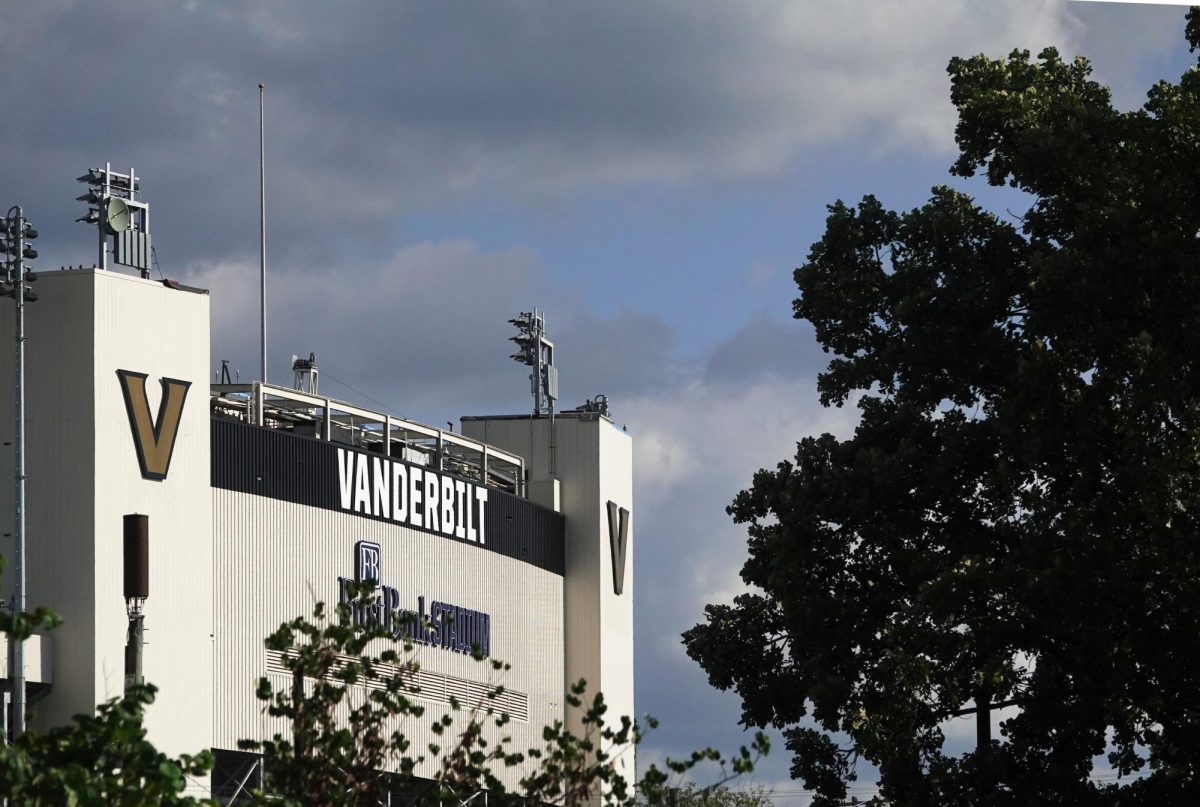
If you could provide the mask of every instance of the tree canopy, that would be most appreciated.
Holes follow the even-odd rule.
[[[685,645],[715,686],[739,693],[746,725],[780,727],[793,757],[792,774],[820,793],[815,805],[840,803],[859,757],[879,767],[882,795],[892,805],[1169,804],[1200,791],[1200,274],[1200,68],[1151,88],[1142,109],[1119,111],[1084,59],[1067,60],[1051,50],[953,59],[949,64],[959,155],[950,172],[1022,190],[1031,202],[1023,213],[995,215],[958,189],[935,187],[927,204],[906,212],[890,211],[874,197],[830,206],[825,233],[796,271],[795,317],[809,320],[830,360],[817,385],[823,406],[857,405],[862,415],[852,437],[812,436],[799,441],[794,458],[757,473],[728,511],[748,528],[748,559],[741,574],[753,592],[707,608],[705,621],[684,634]],[[949,720],[974,715],[978,737],[967,749],[945,742]],[[1200,44],[1200,11],[1190,11],[1185,32],[1194,52]],[[1093,776],[1103,758],[1121,778]]]

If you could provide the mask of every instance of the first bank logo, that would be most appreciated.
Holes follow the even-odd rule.
[[[147,374],[117,369],[142,476],[147,479],[162,480],[166,478],[171,461],[181,419],[184,404],[191,382],[165,377],[161,379],[162,394],[156,419],[152,419],[146,389]]]
[[[355,569],[356,581],[360,583],[371,581],[379,583],[380,579],[380,566],[381,552],[379,544],[367,541],[358,541],[355,546]]]

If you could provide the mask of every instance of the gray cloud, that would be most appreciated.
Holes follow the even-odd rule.
[[[1183,34],[1184,7],[1152,4],[1072,2],[1070,11],[1077,20],[1084,54],[1093,62],[1095,79],[1112,88],[1114,103],[1118,108],[1129,109],[1140,107],[1144,103],[1149,85],[1146,80],[1144,65],[1174,81],[1178,76],[1177,51],[1186,47]]]
[[[290,383],[289,355],[316,352],[326,395],[358,402],[364,393],[398,414],[438,423],[466,414],[525,410],[532,405],[526,368],[510,360],[514,330],[506,320],[536,304],[547,311],[547,329],[556,346],[562,409],[574,406],[598,393],[606,393],[619,408],[621,400],[650,390],[675,386],[682,371],[673,357],[674,331],[658,316],[625,311],[606,318],[595,314],[576,298],[550,283],[537,256],[524,247],[486,253],[471,241],[460,240],[409,245],[383,261],[268,277],[270,378],[277,383]],[[226,359],[247,378],[258,376],[259,268],[254,264],[230,263],[200,266],[189,279],[212,292],[214,362]]]
[[[872,149],[949,149],[951,116],[942,68],[951,54],[1072,39],[1072,29],[1062,9],[1034,0],[981,4],[961,0],[905,7],[870,3],[770,2],[750,6],[712,2],[573,4],[537,2],[464,6],[435,2],[283,3],[88,3],[56,1],[14,7],[6,13],[0,86],[10,111],[0,137],[0,160],[9,194],[27,204],[65,264],[90,257],[88,233],[70,221],[79,214],[73,176],[104,160],[140,168],[154,211],[161,256],[172,266],[251,257],[256,249],[257,81],[267,82],[268,177],[272,252],[288,269],[372,254],[397,237],[404,212],[432,209],[482,192],[520,204],[571,197],[590,188],[643,181],[692,183],[770,175],[790,164],[802,148],[833,144]]]
[[[771,377],[790,379],[801,377],[813,377],[825,368],[829,358],[822,353],[816,343],[812,327],[806,322],[788,321],[763,313],[746,323],[731,337],[717,346],[709,356],[705,372],[706,381],[717,383],[741,383]]]
[[[322,391],[338,399],[357,400],[364,394],[393,409],[393,413],[441,422],[462,413],[445,411],[444,407],[464,401],[491,401],[510,409],[525,408],[524,369],[507,359],[511,346],[506,318],[516,314],[542,282],[542,269],[533,255],[522,248],[484,254],[470,241],[412,244],[380,263],[337,267],[272,279],[268,289],[270,376],[277,383],[290,383],[289,355],[315,352],[322,371]],[[258,266],[223,263],[197,272],[194,281],[211,289],[214,309],[213,360],[225,358],[251,378],[258,375]]]

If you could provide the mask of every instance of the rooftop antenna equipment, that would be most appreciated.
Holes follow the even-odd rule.
[[[112,250],[114,263],[129,266],[138,270],[142,278],[149,278],[152,251],[149,227],[149,204],[137,199],[141,181],[131,167],[128,174],[113,171],[110,163],[106,163],[104,168],[92,168],[77,180],[89,186],[89,190],[76,199],[89,205],[85,214],[75,221],[98,225],[98,267],[103,270],[108,270],[109,238],[113,239]]]
[[[314,352],[306,359],[301,358],[294,354],[292,356],[292,367],[294,374],[294,389],[314,395],[318,395],[319,373]]]
[[[554,343],[546,337],[544,315],[536,307],[530,312],[523,312],[509,322],[520,330],[518,335],[510,338],[521,350],[511,355],[512,359],[533,369],[530,375],[531,389],[534,399],[533,417],[547,415],[549,419],[549,467],[551,478],[556,475],[556,456],[554,406],[558,396],[558,385],[557,370],[554,364]]]
[[[558,397],[557,371],[554,365],[554,344],[545,336],[545,322],[543,313],[534,308],[532,312],[521,312],[517,318],[508,321],[520,330],[518,335],[509,338],[519,346],[520,351],[511,355],[512,359],[533,369],[530,377],[532,394],[534,398],[534,415],[553,414],[554,404]]]

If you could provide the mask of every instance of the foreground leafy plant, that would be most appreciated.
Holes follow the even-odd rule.
[[[504,688],[496,684],[479,704],[450,703],[451,712],[430,722],[433,736],[446,739],[416,750],[403,730],[427,715],[414,699],[417,664],[410,645],[395,639],[379,625],[354,625],[349,606],[339,606],[331,620],[318,602],[310,618],[291,619],[266,639],[266,648],[280,653],[293,685],[277,691],[265,677],[256,689],[267,713],[288,725],[265,741],[243,740],[240,747],[264,754],[264,788],[244,794],[252,804],[286,806],[378,805],[399,789],[407,792],[410,804],[459,804],[486,789],[489,804],[524,804],[529,800],[570,807],[602,801],[613,807],[632,807],[641,796],[650,805],[666,804],[669,780],[707,762],[722,766],[724,780],[748,772],[769,747],[763,734],[728,761],[711,748],[680,761],[668,760],[666,772],[652,766],[640,782],[632,783],[617,772],[616,762],[634,749],[643,736],[639,727],[626,717],[616,727],[605,724],[607,706],[599,693],[586,703],[584,682],[574,685],[566,700],[570,709],[584,709],[582,737],[567,731],[562,720],[544,728],[542,746],[518,752],[505,732],[510,717],[493,704]],[[132,686],[124,696],[99,705],[94,715],[76,715],[72,724],[43,733],[28,731],[13,744],[0,745],[0,796],[20,805],[85,805],[211,807],[218,802],[185,795],[189,777],[204,777],[214,764],[210,751],[171,759],[146,740],[143,715],[154,699],[155,686]],[[34,629],[54,627],[58,620],[44,609],[0,622],[0,628],[28,637]],[[367,583],[354,591],[361,605],[373,605],[373,586]],[[506,788],[500,772],[514,767],[521,771],[516,788]],[[487,662],[492,674],[503,674],[506,664]],[[432,768],[432,780],[417,777]]]
[[[77,715],[72,725],[42,733],[27,731],[13,744],[0,745],[0,791],[13,805],[112,805],[116,807],[138,807],[142,805],[166,805],[170,807],[197,807],[216,803],[182,795],[187,783],[186,776],[205,776],[212,766],[212,754],[206,751],[173,759],[160,752],[147,740],[143,723],[144,709],[154,701],[155,687],[147,685],[133,687],[123,696],[99,705],[95,715]]]
[[[655,804],[665,800],[670,774],[682,775],[704,761],[728,767],[731,777],[752,771],[754,762],[769,749],[764,734],[727,762],[713,748],[697,752],[687,760],[667,762],[668,772],[652,766],[640,782],[632,782],[618,772],[616,761],[632,752],[643,737],[641,728],[625,716],[616,726],[606,723],[607,706],[599,693],[587,702],[585,682],[575,684],[566,698],[569,709],[582,709],[583,735],[572,734],[560,720],[544,728],[541,747],[517,750],[505,732],[511,718],[494,704],[504,688],[494,684],[480,704],[464,704],[452,697],[449,712],[427,723],[436,741],[416,749],[403,729],[427,715],[424,707],[415,701],[417,664],[410,645],[396,638],[380,623],[355,624],[351,605],[340,605],[331,617],[319,602],[310,618],[291,619],[265,641],[268,649],[279,652],[293,683],[278,689],[267,677],[260,680],[257,693],[268,714],[289,726],[263,741],[243,740],[239,747],[264,755],[264,788],[251,794],[257,803],[281,805],[376,805],[398,790],[416,804],[456,803],[486,789],[489,804],[533,801],[570,807],[600,800],[614,807],[636,804],[640,796]],[[351,589],[360,613],[373,612],[374,586],[368,583]],[[503,674],[508,665],[476,658],[495,675]],[[434,769],[432,780],[417,777]],[[502,774],[515,768],[517,777]],[[517,787],[505,785],[516,777]]]

